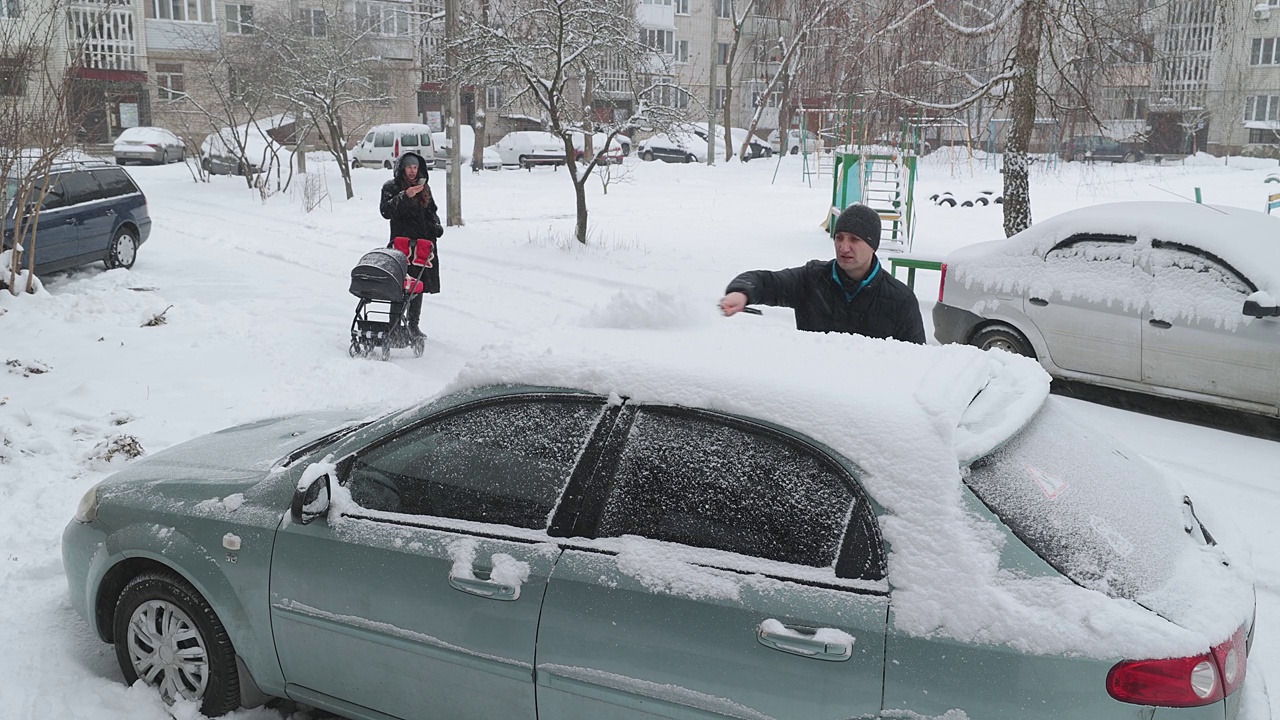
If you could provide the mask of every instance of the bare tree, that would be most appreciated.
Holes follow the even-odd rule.
[[[577,207],[576,240],[585,244],[589,236],[585,185],[619,132],[645,127],[665,131],[683,115],[673,104],[675,87],[661,78],[667,74],[661,59],[641,42],[632,4],[626,0],[512,0],[504,3],[496,24],[468,23],[469,29],[451,42],[456,45],[461,63],[473,77],[493,79],[519,89],[509,103],[523,103],[535,108],[547,119],[548,129],[564,142],[569,177],[573,185]],[[584,155],[584,165],[576,163],[575,133],[603,132],[603,147],[594,155]],[[579,127],[590,104],[593,127]]]
[[[51,171],[74,147],[89,111],[86,104],[78,102],[77,92],[87,92],[78,79],[80,69],[85,67],[87,42],[91,33],[78,40],[64,36],[67,7],[60,2],[54,2],[37,12],[21,15],[17,3],[6,5],[7,18],[0,23],[0,115],[0,212],[14,212],[13,234],[6,234],[5,245],[11,247],[8,266],[0,269],[0,287],[7,286],[12,294],[35,292],[35,268],[36,246],[41,207],[51,188]],[[82,16],[81,23],[92,31],[111,8],[105,6],[94,16]]]
[[[733,127],[732,118],[734,75],[734,70],[737,65],[737,57],[749,21],[755,22],[755,11],[758,0],[728,0],[731,25],[731,38],[723,65],[724,75],[723,79],[724,97],[724,104],[721,109],[723,118],[725,159],[727,161],[733,157],[731,128]],[[714,153],[714,140],[709,140],[709,153]]]
[[[1105,69],[1104,54],[1107,45],[1129,39],[1142,41],[1149,3],[1138,0],[901,0],[890,5],[865,51],[880,56],[873,65],[884,74],[872,79],[881,95],[936,114],[958,114],[987,101],[1003,109],[1011,120],[1004,151],[1004,231],[1010,236],[1031,224],[1029,196],[1029,152],[1040,111],[1059,117],[1078,113],[1100,125],[1094,86]]]

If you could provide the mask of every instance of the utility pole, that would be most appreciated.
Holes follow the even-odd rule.
[[[447,197],[447,226],[463,226],[461,191],[461,180],[460,85],[456,54],[453,43],[459,35],[459,0],[444,0],[445,18],[445,52],[448,77],[448,112],[446,122],[446,132],[450,143],[446,185]]]
[[[706,163],[710,166],[715,164],[716,114],[717,110],[715,101],[717,88],[716,79],[716,65],[718,58],[718,47],[717,36],[719,15],[718,10],[718,3],[724,0],[709,0],[710,11],[710,28],[709,77],[707,155]]]

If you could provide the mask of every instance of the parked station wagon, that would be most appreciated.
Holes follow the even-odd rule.
[[[87,492],[62,540],[72,604],[97,636],[114,644],[127,683],[143,677],[168,698],[191,698],[210,716],[282,696],[352,718],[567,719],[968,717],[992,720],[1235,720],[1244,693],[1254,600],[1250,576],[1200,522],[1193,505],[1140,458],[1074,418],[1048,391],[1048,378],[1031,360],[958,346],[926,347],[862,338],[732,331],[573,331],[511,341],[472,360],[450,391],[430,402],[382,417],[329,413],[265,420],[207,435],[135,463]],[[776,348],[776,364],[725,363],[763,346]]]
[[[11,249],[18,214],[40,212],[34,244],[35,271],[37,275],[102,261],[108,268],[133,267],[139,246],[148,238],[151,228],[146,197],[124,169],[105,162],[56,162],[50,175],[47,193],[38,207],[19,208],[16,194],[18,183],[14,178],[7,179],[4,188],[4,249]]]

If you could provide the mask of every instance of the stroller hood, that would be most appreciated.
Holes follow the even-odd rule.
[[[381,248],[366,253],[352,270],[350,292],[361,299],[388,302],[402,302],[404,298],[404,282],[407,269],[407,257],[395,249]]]

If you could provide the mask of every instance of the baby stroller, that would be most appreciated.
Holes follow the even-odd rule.
[[[419,239],[414,243],[402,236],[393,240],[394,248],[382,248],[365,253],[351,272],[350,292],[359,298],[351,327],[351,342],[349,350],[350,357],[368,357],[377,352],[382,360],[389,360],[392,348],[413,347],[414,357],[421,357],[426,349],[423,337],[412,337],[405,323],[404,310],[411,299],[423,291],[422,277],[434,258],[434,245],[431,240]]]

